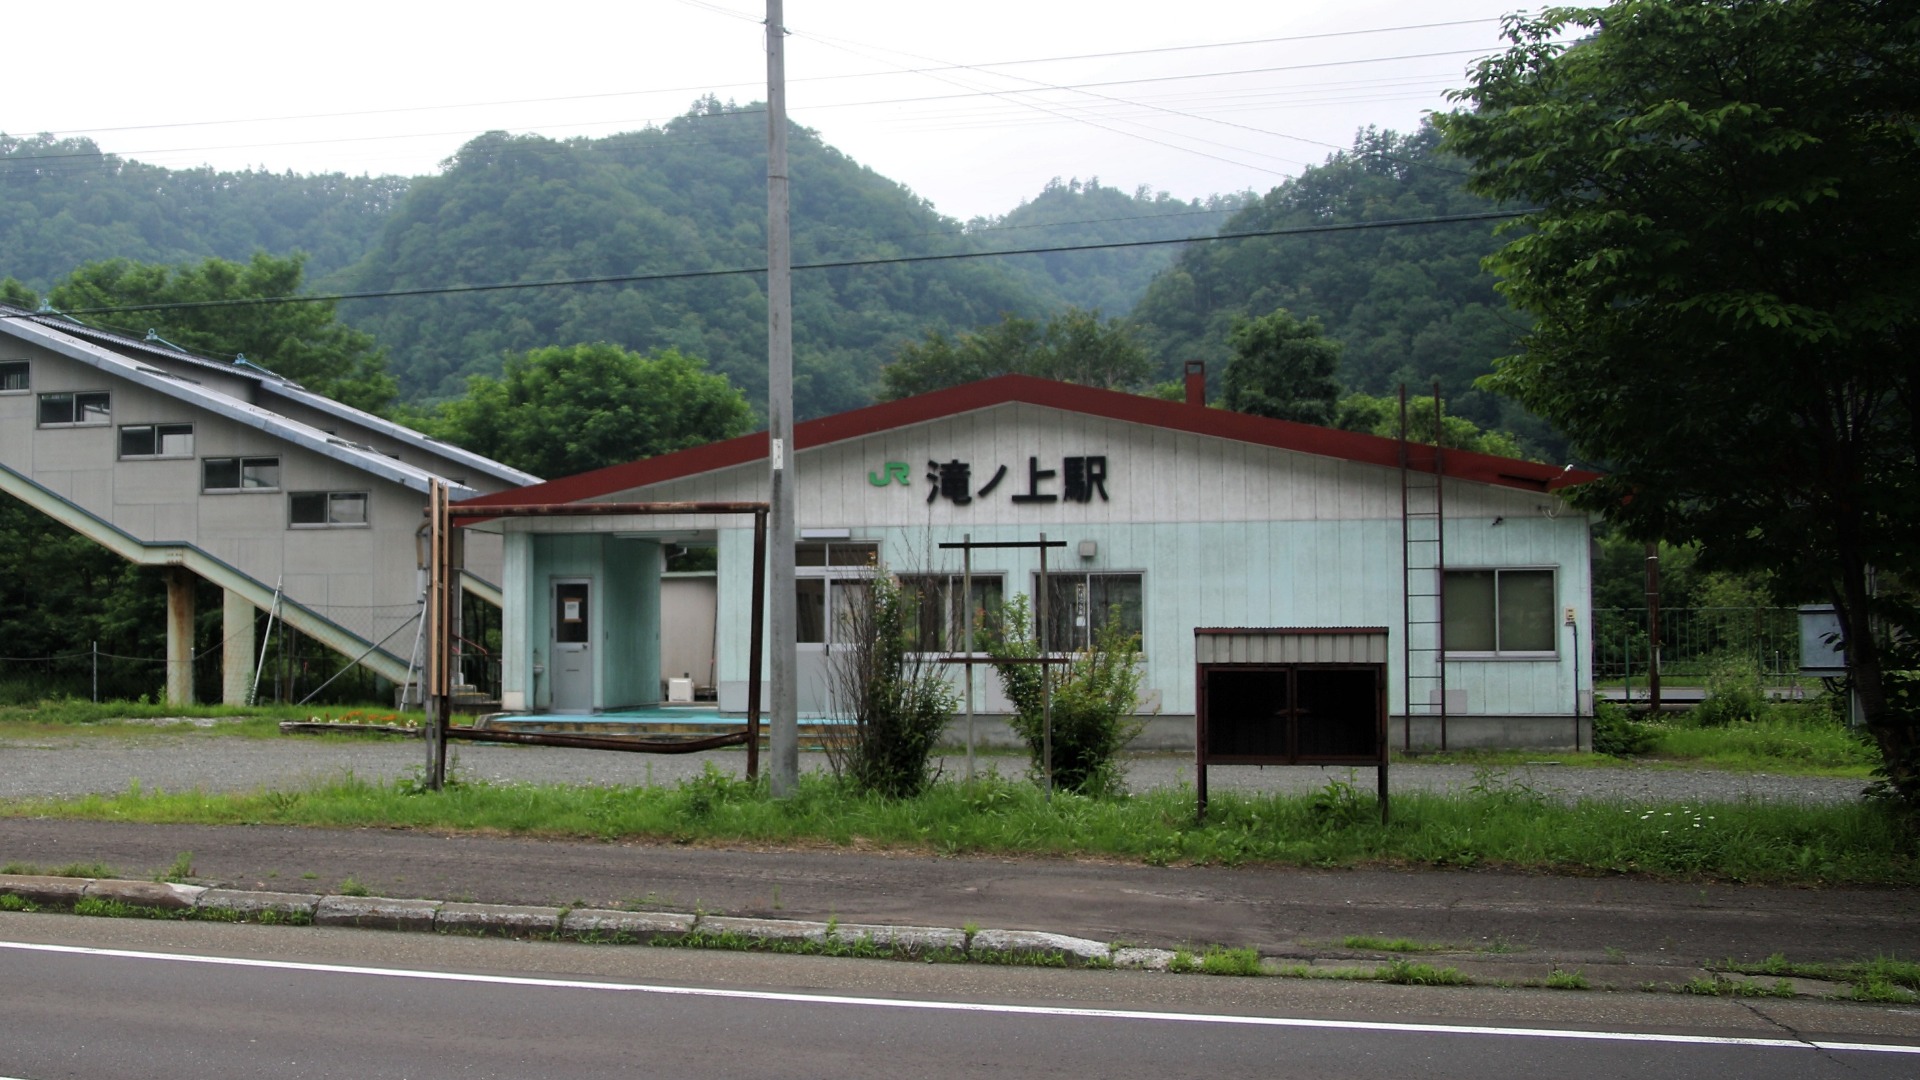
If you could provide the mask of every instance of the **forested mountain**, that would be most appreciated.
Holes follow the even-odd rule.
[[[655,275],[654,280],[360,302],[342,309],[344,317],[375,333],[395,358],[404,393],[418,398],[453,395],[468,374],[498,374],[504,355],[556,343],[607,341],[643,351],[669,347],[706,360],[757,401],[765,399],[765,275],[733,272],[765,265],[765,113],[708,100],[693,112],[661,127],[589,141],[491,134],[468,143],[440,176],[418,180],[366,257],[337,280],[353,290],[386,291],[445,285]],[[866,404],[879,362],[929,325],[971,327],[1014,313],[1037,312],[1058,301],[992,260],[884,263],[895,257],[965,252],[972,241],[910,192],[796,128],[789,137],[794,264],[882,260],[880,265],[797,271],[794,278],[795,410],[803,418]]]
[[[1502,243],[1492,234],[1497,221],[1474,221],[1215,241],[1186,248],[1173,268],[1156,278],[1131,315],[1168,378],[1188,359],[1202,359],[1217,376],[1229,354],[1227,338],[1236,317],[1258,317],[1282,306],[1300,318],[1318,317],[1329,335],[1343,344],[1340,380],[1350,390],[1386,395],[1402,382],[1422,391],[1438,376],[1450,409],[1488,427],[1503,427],[1539,437],[1545,432],[1513,404],[1472,388],[1472,379],[1491,370],[1492,359],[1513,353],[1525,325],[1496,291],[1479,261]],[[1366,130],[1352,148],[1278,186],[1224,224],[1223,235],[1337,224],[1419,219],[1495,210],[1492,204],[1463,190],[1464,170],[1437,152],[1438,133],[1427,126],[1409,135]]]
[[[360,259],[410,182],[407,178],[168,169],[104,154],[88,139],[16,138],[0,134],[0,277],[11,276],[42,292],[83,263],[123,258],[139,262],[179,263],[214,256],[245,262],[257,249],[283,255],[298,250],[309,253],[308,272],[320,276]]]
[[[1102,186],[1097,179],[1063,181],[1055,176],[1038,196],[1002,216],[970,220],[966,229],[980,251],[999,251],[1172,239],[1213,234],[1237,211],[1258,200],[1253,192],[1214,195],[1205,200],[1182,201],[1143,186],[1130,195],[1115,188]],[[1178,248],[1174,244],[1081,251],[1064,251],[1007,258],[1002,264],[1032,279],[1034,288],[1079,308],[1095,310],[1110,316],[1126,314],[1142,296],[1155,276],[1173,264]]]

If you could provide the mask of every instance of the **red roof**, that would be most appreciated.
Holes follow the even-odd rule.
[[[1005,375],[799,423],[795,429],[796,450],[805,450],[991,407],[1017,403],[1380,466],[1400,467],[1400,444],[1397,440],[1019,375]],[[472,508],[573,502],[595,498],[766,459],[768,432],[763,432],[462,501],[455,507]],[[1597,473],[1459,450],[1447,450],[1443,457],[1445,476],[1531,491],[1550,491],[1598,478]]]

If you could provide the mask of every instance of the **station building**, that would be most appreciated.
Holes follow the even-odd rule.
[[[1567,745],[1587,739],[1591,679],[1579,656],[1590,634],[1591,523],[1558,495],[1592,473],[1223,411],[1215,408],[1009,375],[798,424],[786,465],[796,470],[800,713],[833,715],[827,672],[840,630],[835,608],[875,561],[923,596],[921,640],[949,653],[960,648],[961,554],[947,543],[1064,540],[1048,552],[1044,579],[1038,548],[982,548],[970,554],[975,609],[1047,589],[1050,648],[1082,647],[1110,619],[1141,635],[1143,746],[1191,747],[1196,698],[1196,628],[1388,627],[1390,736],[1394,745]],[[661,667],[678,638],[711,636],[711,681],[722,715],[745,710],[753,587],[751,518],[714,515],[489,518],[488,511],[569,502],[740,502],[767,498],[769,437],[763,433],[467,500],[453,508],[470,530],[500,535],[504,615],[503,708],[520,712],[608,712],[660,703],[681,671]],[[717,548],[710,621],[675,603],[664,555],[674,547]],[[976,668],[974,692],[983,716],[1009,711],[990,669]]]

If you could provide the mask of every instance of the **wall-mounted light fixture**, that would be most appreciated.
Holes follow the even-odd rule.
[[[1098,545],[1096,540],[1087,539],[1079,542],[1077,549],[1079,557],[1083,559],[1094,559],[1098,553]]]

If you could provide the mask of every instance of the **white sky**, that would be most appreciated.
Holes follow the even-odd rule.
[[[1182,198],[1271,186],[1349,143],[1363,125],[1409,131],[1456,86],[1473,59],[1499,49],[1498,20],[1517,0],[969,0],[941,5],[908,0],[786,0],[789,114],[842,151],[961,219],[1006,212],[1053,178],[1092,177],[1129,191],[1142,183]],[[706,92],[742,103],[764,99],[763,0],[555,0],[542,4],[425,4],[412,0],[341,0],[317,6],[219,0],[105,0],[35,32],[31,14],[13,20],[0,133],[87,135],[108,152],[168,167],[267,168],[277,171],[426,174],[482,130],[597,136],[668,121]]]

